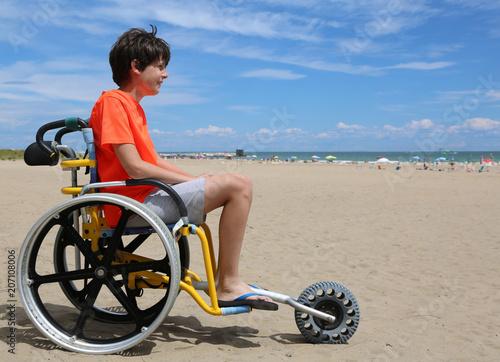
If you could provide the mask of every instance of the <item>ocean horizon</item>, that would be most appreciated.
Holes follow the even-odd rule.
[[[290,160],[299,161],[310,161],[314,159],[320,161],[324,161],[331,160],[335,162],[374,162],[381,158],[385,158],[394,162],[411,162],[420,161],[433,162],[437,160],[445,162],[479,162],[483,159],[490,159],[500,161],[500,151],[455,151],[439,150],[435,152],[420,152],[416,151],[408,152],[385,151],[375,152],[356,151],[350,152],[338,152],[334,151],[320,152],[319,151],[309,152],[278,151],[274,152],[248,152],[244,151],[245,156],[236,157],[242,159],[250,159],[259,160],[276,159],[282,161]],[[186,156],[193,155],[206,155],[210,157],[230,155],[235,158],[235,152],[215,152],[160,152],[161,154],[170,155]],[[336,157],[333,160],[330,156]]]

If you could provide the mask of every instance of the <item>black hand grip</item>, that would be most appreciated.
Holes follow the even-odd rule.
[[[187,209],[182,199],[174,189],[170,186],[160,181],[153,179],[129,179],[125,181],[127,186],[153,186],[161,189],[166,192],[170,196],[171,196],[174,201],[179,209],[180,216],[184,218],[188,216]]]
[[[61,145],[62,143],[62,137],[67,134],[75,132],[76,131],[66,128],[61,128],[57,133],[54,139],[57,144]]]
[[[47,131],[63,127],[65,127],[65,120],[60,120],[52,122],[51,122],[44,125],[37,131],[36,138],[36,142],[42,151],[52,158],[56,154],[56,150],[55,150],[48,146],[46,142],[44,142],[43,138],[45,134]]]
[[[72,117],[48,123],[42,126],[37,132],[36,137],[36,141],[42,151],[52,158],[56,152],[56,150],[51,148],[47,143],[43,140],[45,133],[51,130],[60,128],[67,127],[68,131],[61,130],[56,136],[55,140],[59,145],[63,135],[69,132],[75,131],[82,128],[87,128],[88,125],[83,119]]]

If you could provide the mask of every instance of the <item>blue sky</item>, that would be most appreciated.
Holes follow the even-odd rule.
[[[88,117],[102,91],[115,88],[108,62],[109,48],[123,32],[132,27],[149,28],[149,23],[158,26],[158,35],[171,44],[172,58],[167,70],[169,75],[159,95],[142,100],[157,151],[233,151],[237,148],[253,151],[436,151],[440,149],[500,151],[500,3],[496,0],[446,0],[440,1],[408,0],[261,0],[251,1],[235,0],[135,1],[3,0],[0,4],[0,148],[24,148],[33,141],[36,130],[44,123],[70,116]]]

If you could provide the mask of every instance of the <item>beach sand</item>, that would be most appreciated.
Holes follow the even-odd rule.
[[[246,282],[296,297],[309,285],[326,279],[345,285],[356,297],[360,307],[361,319],[357,332],[345,345],[315,345],[307,343],[295,325],[293,309],[283,304],[277,312],[256,311],[238,316],[215,317],[202,312],[186,293],[181,293],[165,323],[141,344],[117,355],[89,356],[63,350],[42,335],[28,319],[19,300],[16,304],[16,356],[7,353],[8,344],[2,343],[2,356],[8,360],[30,361],[61,360],[91,360],[112,361],[122,356],[132,360],[160,360],[187,361],[196,359],[233,361],[268,360],[451,360],[456,361],[497,360],[500,353],[500,255],[498,211],[500,203],[500,166],[487,167],[488,172],[442,171],[424,171],[407,164],[397,172],[396,165],[384,164],[385,169],[370,168],[367,164],[357,165],[267,163],[213,160],[176,160],[176,165],[194,174],[237,172],[250,176],[254,185],[254,197],[243,249],[240,268],[241,278]],[[18,251],[31,226],[50,208],[69,199],[58,191],[68,185],[69,175],[58,167],[28,167],[21,161],[1,161],[0,165],[1,199],[1,263],[4,276],[7,271],[7,250]],[[7,277],[0,284],[1,335],[4,342],[9,332],[5,315],[8,307]],[[201,263],[198,245],[191,244],[193,270]],[[218,211],[207,216],[216,240]]]

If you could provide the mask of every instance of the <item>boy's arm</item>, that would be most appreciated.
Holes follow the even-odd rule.
[[[157,162],[160,167],[170,171],[177,172],[183,175],[196,178],[206,178],[211,177],[214,175],[211,173],[203,173],[203,174],[196,177],[195,177],[179,168],[171,163],[164,159],[157,153]]]
[[[193,176],[174,165],[164,159],[157,153],[157,160],[158,166],[164,169],[182,174],[183,175],[193,177]]]
[[[114,144],[113,148],[122,166],[130,177],[134,179],[152,178],[168,184],[174,184],[194,180],[195,178],[164,160],[166,162],[161,162],[161,168],[148,162],[142,160],[134,144]]]

